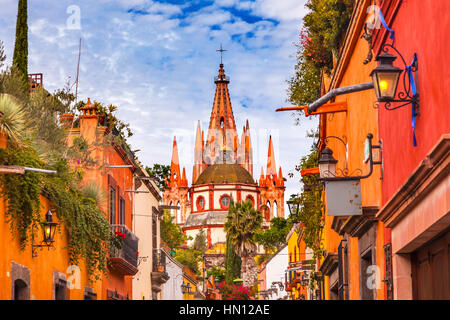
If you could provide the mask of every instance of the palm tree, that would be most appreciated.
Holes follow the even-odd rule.
[[[241,272],[245,285],[252,285],[255,279],[250,279],[247,273],[247,265],[252,258],[255,252],[257,247],[254,240],[254,235],[260,231],[263,220],[261,213],[253,208],[253,203],[250,201],[235,203],[231,201],[227,218],[224,228],[236,252],[242,259]]]

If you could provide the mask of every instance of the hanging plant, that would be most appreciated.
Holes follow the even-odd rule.
[[[28,172],[24,175],[12,174],[4,174],[0,175],[0,194],[6,201],[5,203],[6,207],[5,214],[13,235],[18,238],[21,250],[23,250],[28,242],[30,227],[39,222],[41,185],[41,174],[34,172]],[[43,163],[39,159],[36,153],[32,148],[24,146],[20,147],[12,143],[8,143],[8,148],[4,149],[0,149],[0,163],[3,165],[11,165],[33,167],[37,168],[42,167]]]

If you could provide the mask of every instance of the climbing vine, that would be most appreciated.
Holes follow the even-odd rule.
[[[339,56],[339,51],[352,14],[353,4],[354,0],[308,0],[305,6],[308,11],[303,20],[303,26],[299,33],[299,40],[296,45],[297,49],[297,62],[295,66],[295,75],[288,82],[288,99],[292,104],[301,105],[306,105],[311,103],[319,97],[322,71],[329,76],[333,68],[333,60],[337,60]]]
[[[47,175],[42,177],[42,191],[55,207],[58,218],[63,222],[64,227],[69,234],[67,248],[71,264],[78,264],[80,258],[84,258],[85,263],[89,274],[99,280],[100,275],[107,272],[107,260],[110,250],[111,233],[109,223],[105,213],[99,207],[98,200],[92,196],[87,196],[82,190],[79,185],[81,179],[70,168],[66,161],[62,160],[56,164],[57,175]]]
[[[13,234],[18,238],[22,251],[26,246],[29,239],[31,227],[41,222],[40,213],[41,208],[40,199],[41,194],[45,195],[52,203],[59,221],[59,228],[65,228],[69,236],[67,248],[71,264],[78,264],[80,258],[84,258],[85,263],[89,273],[98,279],[100,275],[97,271],[106,272],[106,259],[109,252],[110,231],[108,221],[104,212],[100,210],[95,198],[85,196],[80,187],[80,178],[72,171],[65,159],[59,159],[54,167],[45,169],[57,170],[57,175],[50,175],[32,172],[28,172],[24,175],[10,174],[0,175],[1,195],[7,200],[5,212]],[[0,163],[15,166],[25,166],[37,168],[44,168],[44,163],[39,158],[35,150],[29,146],[20,148],[10,142],[6,149],[0,149]]]
[[[41,173],[29,172],[24,175],[12,174],[4,174],[0,175],[0,193],[3,198],[7,199],[5,212],[8,223],[9,222],[13,235],[18,238],[22,251],[28,243],[30,227],[39,222],[40,199],[41,189],[40,187]],[[33,167],[41,167],[43,163],[37,156],[36,152],[31,147],[19,147],[10,143],[6,149],[0,149],[0,163],[10,165]]]
[[[302,238],[308,248],[313,249],[313,260],[320,259],[322,256],[322,244],[323,216],[322,189],[321,185],[316,174],[302,177],[302,181],[304,185],[304,191],[297,197],[294,195],[296,201],[300,203],[300,207],[297,216],[291,217],[295,223],[299,223],[299,231],[303,233]],[[318,151],[316,146],[314,145],[311,150],[310,154],[302,158],[299,165],[295,168],[298,172],[304,169],[316,167],[318,159]]]
[[[0,165],[28,167],[53,170],[57,174],[46,174],[28,171],[24,174],[0,174],[0,196],[5,200],[5,216],[10,226],[12,235],[18,240],[22,251],[29,243],[32,227],[37,227],[43,220],[41,213],[41,196],[45,196],[51,203],[51,209],[57,215],[59,232],[65,229],[67,236],[67,250],[71,264],[77,265],[82,258],[90,275],[98,279],[106,272],[111,236],[108,220],[105,213],[100,209],[98,198],[82,184],[83,168],[95,163],[91,157],[92,148],[81,138],[75,138],[71,147],[67,146],[67,133],[58,123],[58,115],[68,112],[75,97],[66,90],[59,90],[53,95],[38,87],[30,96],[27,89],[20,87],[17,73],[13,68],[0,73],[0,94],[8,94],[14,96],[22,111],[23,123],[27,124],[24,128],[14,127],[15,131],[22,130],[22,134],[15,134],[21,140],[9,138],[6,148],[0,150]],[[72,166],[76,162],[80,166]]]

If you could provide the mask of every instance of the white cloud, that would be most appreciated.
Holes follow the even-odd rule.
[[[285,20],[295,20],[300,21],[304,15],[306,10],[304,6],[305,2],[296,0],[279,0],[275,1],[271,0],[256,0],[251,6],[253,13],[257,15],[261,15],[262,17],[276,19],[284,21]]]
[[[81,9],[82,30],[65,30],[66,9],[73,1],[57,1],[43,0],[29,5],[30,72],[44,72],[44,86],[50,91],[63,87],[68,76],[75,79],[79,39],[83,37],[79,93],[80,99],[92,99],[119,106],[117,115],[130,124],[136,134],[129,140],[133,149],[140,149],[139,157],[144,166],[156,163],[170,163],[173,136],[177,135],[182,167],[186,166],[189,181],[192,176],[192,153],[197,120],[201,120],[203,130],[207,128],[215,91],[213,78],[217,73],[219,57],[216,51],[221,43],[228,51],[223,54],[226,73],[231,77],[230,94],[239,133],[248,117],[254,144],[258,146],[255,155],[254,177],[258,180],[261,166],[266,166],[268,133],[257,135],[269,128],[280,138],[275,143],[277,165],[282,165],[285,178],[309,150],[312,140],[305,138],[306,131],[317,125],[317,121],[304,120],[301,127],[295,126],[290,113],[275,113],[273,109],[286,105],[286,81],[293,73],[295,49],[292,43],[296,41],[305,1],[281,1],[257,0],[256,5],[250,2],[222,0],[182,17],[172,18],[187,6],[159,4],[153,1],[123,0],[77,1]],[[0,39],[5,42],[9,63],[12,55],[17,5],[15,1],[3,0],[7,4],[0,13]],[[264,18],[279,20],[278,24],[263,20],[251,23],[227,10],[230,6]],[[299,191],[298,174],[295,179],[288,179],[286,197]],[[129,8],[143,9],[147,14],[132,14],[127,12]],[[217,30],[211,30],[211,25],[221,25]]]

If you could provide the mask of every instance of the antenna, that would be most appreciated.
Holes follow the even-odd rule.
[[[77,104],[78,100],[77,101],[78,93],[79,75],[80,62],[81,54],[81,48],[82,40],[80,37],[79,50],[78,60],[77,69],[77,73],[75,82],[76,84],[75,101],[75,105]]]

